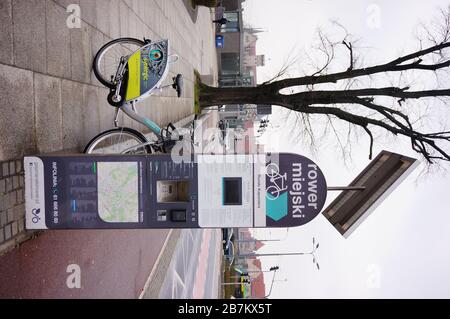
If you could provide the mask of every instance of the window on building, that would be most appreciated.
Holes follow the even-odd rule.
[[[236,75],[240,73],[240,67],[239,54],[237,53],[221,53],[221,57],[222,75]]]
[[[239,32],[239,19],[238,12],[225,12],[223,15],[223,17],[227,19],[228,21],[226,24],[221,26],[221,30],[220,30],[222,33],[227,32]]]
[[[243,77],[242,80],[242,85],[245,86],[249,86],[253,85],[253,78],[251,77]]]

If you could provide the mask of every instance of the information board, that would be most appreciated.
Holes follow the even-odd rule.
[[[316,164],[307,158],[296,154],[272,154],[250,155],[195,155],[190,160],[179,163],[174,162],[170,155],[106,156],[101,155],[41,156],[26,157],[24,161],[25,175],[26,221],[27,229],[178,228],[268,227],[286,227],[299,226],[307,223],[320,213],[326,198],[326,184],[324,176]]]

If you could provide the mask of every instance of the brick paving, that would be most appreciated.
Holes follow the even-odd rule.
[[[25,223],[24,187],[23,189],[24,181],[22,160],[11,160],[9,161],[0,162],[0,252],[5,251],[12,248],[25,239],[31,237],[35,232],[26,231],[24,227]]]

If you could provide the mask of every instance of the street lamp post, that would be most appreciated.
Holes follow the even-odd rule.
[[[268,297],[271,293],[273,286],[276,273],[277,270],[279,270],[279,267],[277,266],[273,266],[267,271],[249,271],[245,273],[242,273],[242,275],[250,277],[249,273],[257,272],[262,273],[266,273],[271,272],[273,271],[274,273],[272,281],[270,290],[268,295],[265,296],[264,299]],[[257,299],[250,296],[251,297],[246,299]],[[249,279],[250,284],[252,281],[252,279],[250,278]]]
[[[282,239],[266,239],[268,240],[264,239],[263,240],[255,239],[243,239],[241,240],[238,239],[234,240],[234,242],[241,243],[257,242],[257,241],[261,242],[282,241]]]
[[[287,239],[288,235],[288,233],[289,229],[286,229],[286,234],[284,238],[272,239],[254,239],[256,238],[250,239],[237,239],[233,241],[236,242],[241,243],[252,242],[258,242],[256,241],[263,242],[268,242],[279,241],[283,241]]]
[[[237,285],[246,284],[248,285],[252,283],[250,282],[224,282],[226,283],[221,283],[222,286],[233,285]]]
[[[289,280],[287,278],[283,278],[285,279],[273,280],[276,282],[286,282]]]
[[[298,255],[302,256],[306,255],[310,255],[312,258],[313,263],[316,265],[318,271],[320,268],[316,254],[318,247],[319,249],[319,244],[313,236],[312,241],[312,250],[309,252],[296,252],[274,253],[257,253],[237,254],[233,256],[238,257],[254,257],[277,256],[291,256]],[[275,266],[277,267],[271,267],[269,272],[274,270],[274,277],[273,275],[271,286],[267,295],[263,297],[264,299],[269,297],[271,294],[275,280],[276,272],[279,268],[279,267]],[[283,281],[287,281],[286,279]]]
[[[268,273],[273,271],[277,271],[279,268],[278,266],[274,266],[267,270],[262,270],[246,271],[242,272],[239,270],[237,271],[241,272],[241,276],[249,276],[249,274],[254,273]],[[236,267],[235,269],[237,270]]]
[[[313,247],[311,251],[309,252],[296,252],[276,253],[254,253],[238,254],[234,256],[239,257],[255,257],[276,256],[284,256],[303,255],[309,255],[313,258],[312,260],[313,262],[316,266],[319,271],[321,269],[320,268],[317,257],[315,254],[318,248],[319,248],[319,244],[313,237]]]
[[[263,300],[264,299],[268,298],[271,294],[275,280],[276,272],[276,270],[275,270],[272,280],[271,286],[268,294],[265,296],[264,296]]]
[[[275,280],[276,272],[279,268],[277,267],[273,267],[270,269],[275,268],[273,269],[274,273],[271,284],[270,289],[267,295],[266,295],[262,298],[264,299],[268,298],[271,294]],[[251,299],[257,299],[255,298],[248,298]]]

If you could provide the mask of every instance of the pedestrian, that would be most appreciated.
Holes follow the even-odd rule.
[[[213,23],[216,23],[222,25],[227,24],[228,20],[226,18],[222,17],[221,19],[213,20]]]

